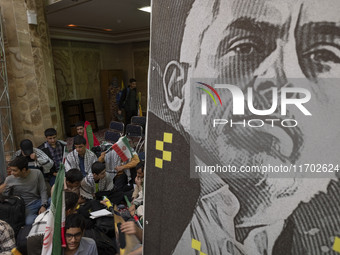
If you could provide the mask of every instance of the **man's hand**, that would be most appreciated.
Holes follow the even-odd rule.
[[[37,160],[37,156],[36,153],[32,153],[31,155],[30,153],[30,158],[33,160]]]
[[[106,152],[102,152],[99,158],[98,157],[98,161],[103,163],[105,160],[105,158]]]
[[[121,224],[121,230],[123,233],[131,235],[135,235],[137,232],[137,226],[134,221],[128,221]]]
[[[136,223],[133,221],[128,221],[121,224],[121,231],[126,234],[130,235],[134,235],[141,241],[142,241],[143,235],[143,230],[141,228],[137,227]]]
[[[38,213],[39,214],[40,214],[46,211],[46,208],[43,206],[42,205]]]
[[[133,216],[135,215],[135,212],[136,208],[134,204],[129,207],[129,211],[132,217]]]
[[[57,176],[57,172],[53,172],[53,176]]]
[[[119,172],[119,171],[123,171],[125,169],[124,166],[116,166],[115,169],[116,170]]]
[[[118,114],[121,115],[122,113],[122,111],[120,110],[118,110]]]
[[[139,187],[140,187],[142,183],[142,179],[141,178],[136,176],[135,180],[135,184]]]

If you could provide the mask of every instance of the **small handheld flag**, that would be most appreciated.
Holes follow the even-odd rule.
[[[123,163],[124,162],[132,158],[133,156],[133,152],[128,140],[126,137],[126,136],[119,138],[119,140],[111,147],[118,155],[121,159]]]

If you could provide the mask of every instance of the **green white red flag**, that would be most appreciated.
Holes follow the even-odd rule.
[[[133,156],[133,151],[126,136],[119,138],[119,140],[114,144],[113,144],[112,148],[118,155],[121,159],[123,163],[124,162],[132,158]]]
[[[54,190],[52,196],[50,208],[50,212],[48,213],[48,217],[47,224],[44,236],[43,243],[42,255],[51,255],[49,254],[58,255],[62,255],[62,247],[66,247],[65,234],[65,198],[64,185],[65,171],[64,164],[61,163],[56,179],[54,186]]]

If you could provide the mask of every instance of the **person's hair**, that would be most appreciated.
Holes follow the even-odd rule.
[[[105,171],[105,164],[101,162],[97,161],[93,163],[91,167],[92,172],[93,174],[97,174],[97,175],[101,173],[104,169]]]
[[[69,191],[65,191],[65,207],[66,211],[70,209],[74,209],[77,205],[78,199],[79,199],[79,195],[74,192]]]
[[[83,136],[79,135],[78,135],[74,137],[74,145],[82,145],[80,144],[86,145],[86,140]]]
[[[67,181],[71,183],[78,182],[82,181],[83,177],[83,175],[80,170],[76,168],[73,168],[69,170],[65,173],[66,181]]]
[[[80,121],[76,123],[75,126],[76,128],[80,126],[84,127],[84,123],[85,125],[84,121]]]
[[[65,231],[70,228],[80,228],[82,232],[84,231],[85,227],[85,222],[83,216],[77,213],[75,214],[71,214],[66,217],[65,227]]]
[[[135,80],[137,79],[132,78],[130,78],[129,82],[130,84],[137,81]]]
[[[141,161],[137,164],[136,169],[136,170],[141,169],[142,171],[143,172],[144,172],[144,168],[145,162],[143,161]]]
[[[9,162],[8,166],[13,167],[18,167],[21,172],[24,168],[28,169],[28,164],[29,160],[28,157],[24,156],[18,156],[15,158],[10,162]]]
[[[49,128],[45,130],[44,133],[45,137],[57,135],[57,131],[53,128]]]

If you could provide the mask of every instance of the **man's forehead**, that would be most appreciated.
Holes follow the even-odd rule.
[[[222,0],[221,3],[219,17],[223,17],[227,11],[229,15],[229,23],[239,18],[247,18],[252,19],[259,22],[264,22],[269,23],[275,25],[281,25],[285,23],[291,14],[294,3],[292,0],[285,1],[273,0],[233,0]]]
[[[200,40],[204,37],[203,33],[209,34],[210,40],[215,40],[225,28],[227,28],[231,23],[240,18],[246,18],[259,22],[265,22],[274,25],[282,25],[286,23],[298,1],[294,0],[220,0],[196,0],[193,5],[186,20],[186,26],[184,32],[181,50],[181,60],[184,62],[190,62],[194,60],[200,47]]]
[[[300,21],[302,24],[307,23],[314,22],[312,23],[323,22],[333,22],[339,25],[340,25],[340,1],[338,0],[303,0],[302,3],[301,21]]]

